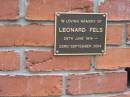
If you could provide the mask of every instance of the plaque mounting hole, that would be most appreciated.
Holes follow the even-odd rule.
[[[130,68],[126,68],[125,70],[127,71],[127,83],[129,89],[130,87]]]
[[[103,50],[100,52],[104,53],[106,51]]]
[[[105,13],[103,16],[106,17]]]
[[[58,49],[57,51],[56,49],[56,53],[59,53]]]
[[[59,12],[58,14],[57,12],[56,16],[60,16]]]

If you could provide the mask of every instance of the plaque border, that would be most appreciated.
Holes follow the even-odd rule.
[[[76,55],[102,55],[106,54],[106,44],[107,30],[107,13],[86,13],[72,12],[55,12],[55,24],[54,22],[55,26],[54,29],[55,27],[55,33],[54,31],[55,35],[54,44],[54,48],[53,52],[54,50],[54,55],[61,55],[59,56],[64,55],[73,55],[71,56]],[[61,53],[57,53],[56,48],[56,36],[57,32],[56,34],[56,29],[57,25],[56,27],[57,21],[57,15],[59,15],[60,14],[96,14],[94,15],[99,14],[105,14],[106,16],[106,24],[105,35],[105,39],[104,52],[100,53],[67,53],[63,54]]]

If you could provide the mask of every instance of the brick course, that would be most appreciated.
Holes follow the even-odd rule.
[[[62,94],[62,77],[60,76],[12,76],[4,75],[6,76],[2,75],[4,76],[0,76],[0,96],[58,96]]]

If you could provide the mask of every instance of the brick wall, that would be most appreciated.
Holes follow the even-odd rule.
[[[19,97],[23,96],[27,97],[36,96],[36,97],[40,96],[55,97],[53,96],[64,97],[130,97],[130,92],[127,86],[127,73],[124,68],[130,67],[130,0],[0,0],[0,97],[7,96],[19,96]],[[108,13],[107,41],[107,51],[105,55],[101,56],[53,56],[54,36],[54,18],[55,12],[61,12],[89,12],[93,13],[98,12],[103,12]]]

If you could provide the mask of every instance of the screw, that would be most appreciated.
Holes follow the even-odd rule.
[[[57,51],[56,49],[56,53],[59,53],[58,49]]]
[[[106,51],[103,50],[100,52],[104,53]]]
[[[61,22],[62,23],[66,22],[62,19]]]
[[[55,15],[60,16],[60,14],[58,13]]]
[[[103,13],[103,17],[106,17],[105,13],[104,15]]]

